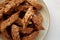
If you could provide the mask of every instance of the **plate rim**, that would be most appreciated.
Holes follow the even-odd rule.
[[[43,3],[46,7],[47,13],[48,11],[49,19],[49,25],[47,26],[49,26],[47,30],[48,30],[46,34],[43,39],[44,40],[45,40],[46,37],[48,33],[50,26],[50,13],[47,6],[43,0],[42,1]]]

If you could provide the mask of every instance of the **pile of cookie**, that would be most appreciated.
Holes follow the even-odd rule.
[[[42,5],[37,3],[35,0],[6,0],[2,2],[0,2],[0,34],[4,40],[35,40],[35,39],[38,35],[39,34],[39,30],[44,30],[44,28],[42,24],[43,18],[40,12],[37,11],[42,9]]]

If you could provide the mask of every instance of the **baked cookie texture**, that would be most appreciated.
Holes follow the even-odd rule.
[[[0,2],[0,34],[4,40],[35,40],[35,39],[38,35],[40,30],[44,30],[44,28],[42,24],[43,18],[41,14],[41,13],[38,12],[38,10],[41,10],[43,8],[41,4],[38,3],[34,0],[6,0],[2,2]]]

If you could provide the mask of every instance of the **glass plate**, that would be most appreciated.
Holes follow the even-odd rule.
[[[43,0],[34,0],[36,1],[40,4],[44,5],[43,6],[43,9],[39,11],[42,15],[43,17],[43,23],[42,23],[45,29],[46,30],[41,30],[37,38],[35,39],[38,40],[44,40],[44,38],[45,38],[49,28],[50,24],[50,17],[49,12],[46,5],[45,4]]]

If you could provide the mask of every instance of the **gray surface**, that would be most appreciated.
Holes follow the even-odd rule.
[[[44,0],[46,4],[48,7],[50,14],[51,21],[50,22],[50,28],[47,36],[45,40],[60,40],[60,0]]]

